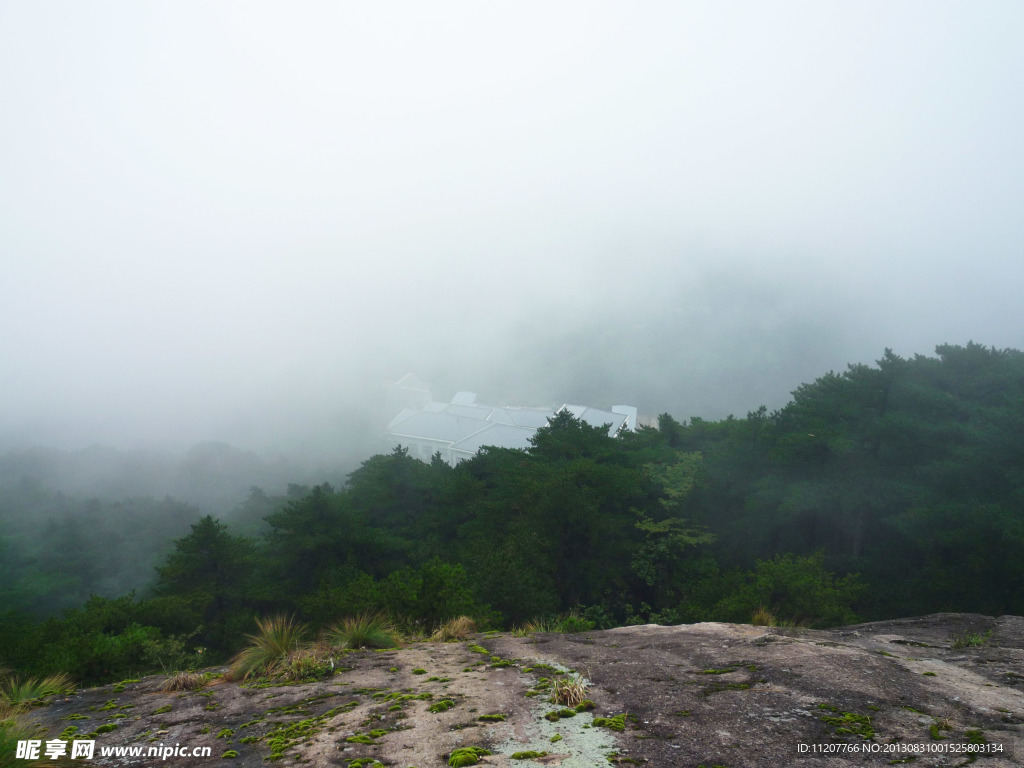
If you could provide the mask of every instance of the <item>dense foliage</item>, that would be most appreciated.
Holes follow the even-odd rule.
[[[85,683],[228,657],[241,647],[257,616],[288,615],[323,629],[351,616],[386,614],[405,627],[428,632],[447,618],[469,614],[485,625],[511,627],[571,612],[574,628],[644,621],[667,623],[700,620],[750,621],[754,615],[815,626],[946,610],[1024,614],[1024,442],[1024,354],[972,345],[938,347],[938,358],[901,359],[888,351],[875,367],[859,365],[800,387],[785,409],[711,422],[660,417],[658,427],[612,436],[563,412],[537,433],[529,450],[487,449],[456,467],[414,460],[402,449],[366,460],[341,489],[325,484],[274,499],[253,490],[244,523],[231,527],[210,516],[195,519],[158,565],[155,581],[144,596],[95,597],[60,618],[41,622],[22,611],[35,583],[29,560],[0,549],[7,615],[0,627],[0,663],[41,674],[64,670]],[[102,571],[104,560],[94,555],[82,572]]]
[[[687,508],[695,521],[707,523],[719,536],[713,551],[722,565],[742,565],[780,553],[825,552],[825,566],[837,572],[861,572],[868,587],[859,610],[868,617],[915,615],[936,611],[966,611],[990,614],[1024,613],[1024,434],[1024,353],[970,345],[937,347],[938,358],[902,359],[888,351],[875,367],[852,365],[844,375],[829,374],[797,390],[790,405],[770,416],[762,409],[743,418],[711,423],[696,420],[684,427],[665,415],[659,425],[674,449],[702,452],[705,474]]]

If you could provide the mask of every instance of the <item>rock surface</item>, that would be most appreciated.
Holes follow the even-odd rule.
[[[370,766],[374,760],[399,768],[445,767],[451,750],[474,745],[492,751],[479,765],[590,768],[611,763],[692,768],[885,765],[944,766],[1014,766],[1024,764],[1024,617],[940,614],[819,631],[711,623],[667,627],[647,625],[569,635],[481,635],[462,643],[418,643],[396,651],[347,653],[333,677],[313,683],[247,687],[215,680],[202,691],[159,693],[160,677],[79,692],[31,713],[53,739],[73,725],[81,736],[111,723],[117,728],[97,735],[94,764],[106,766],[264,766],[272,754],[279,765]],[[538,679],[563,677],[573,669],[591,682],[587,695],[597,705],[593,711],[548,721],[543,715],[558,709],[537,687]],[[211,748],[211,757],[144,756],[149,747]],[[142,747],[143,756],[100,756],[101,748]],[[596,724],[621,713],[622,731]],[[532,759],[511,759],[511,754],[529,750],[549,753]]]

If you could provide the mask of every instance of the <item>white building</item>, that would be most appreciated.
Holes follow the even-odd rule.
[[[635,429],[637,424],[637,408],[630,406],[614,406],[608,411],[577,405],[566,404],[557,409],[484,405],[476,402],[476,394],[471,392],[458,392],[449,403],[430,401],[419,407],[406,407],[386,426],[385,435],[388,450],[400,445],[409,449],[409,455],[427,462],[437,451],[449,465],[471,457],[483,446],[526,449],[530,447],[529,438],[553,416],[564,409],[593,426],[609,425],[609,435],[613,436],[621,429]]]

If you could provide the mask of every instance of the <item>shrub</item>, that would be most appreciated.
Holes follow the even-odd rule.
[[[94,603],[90,603],[81,613],[70,612],[65,620],[51,620],[43,625],[51,634],[38,650],[33,668],[46,671],[61,671],[69,674],[82,684],[97,685],[151,673],[179,669],[194,669],[201,661],[198,654],[187,649],[187,638],[175,636],[165,638],[159,628],[132,623],[122,628],[107,629],[93,627],[99,619],[85,613]],[[102,617],[102,609],[94,609]]]
[[[298,646],[306,630],[305,626],[295,621],[292,616],[278,615],[265,620],[255,619],[259,630],[257,634],[246,636],[250,641],[250,645],[237,654],[230,662],[229,676],[233,679],[245,679],[254,674],[272,674],[278,671],[279,667]]]
[[[715,606],[712,617],[716,620],[741,623],[747,621],[760,606],[770,606],[770,611],[783,623],[812,626],[833,626],[851,623],[857,619],[851,607],[865,590],[855,574],[838,578],[824,568],[824,552],[819,552],[814,555],[803,557],[788,554],[776,556],[773,560],[758,560],[755,571],[747,574],[743,582]]]
[[[363,648],[388,648],[395,647],[396,643],[391,621],[383,613],[364,613],[351,617],[345,618],[338,624],[330,628],[326,634],[326,640],[331,646],[350,649]]]

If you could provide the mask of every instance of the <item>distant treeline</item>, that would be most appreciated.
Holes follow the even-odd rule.
[[[1024,373],[1023,353],[971,345],[938,347],[938,358],[885,356],[873,367],[858,365],[799,388],[786,408],[713,422],[660,417],[658,426],[614,437],[563,412],[537,433],[529,450],[488,449],[453,468],[439,459],[423,464],[399,450],[364,461],[342,487],[291,488],[288,497],[272,498],[254,490],[231,525],[206,515],[172,544],[162,527],[182,524],[184,510],[125,521],[137,538],[147,527],[167,548],[151,588],[140,597],[95,598],[58,619],[39,620],[24,612],[26,596],[47,593],[33,583],[57,572],[52,563],[20,563],[0,548],[0,572],[15,575],[1,598],[9,611],[0,626],[0,663],[36,673],[67,671],[87,682],[225,658],[242,644],[255,616],[287,611],[317,626],[363,611],[386,611],[409,629],[426,628],[462,613],[499,628],[570,612],[581,629],[635,622],[750,621],[752,616],[815,626],[943,611],[1024,614]],[[104,562],[95,551],[75,568],[101,570]]]

